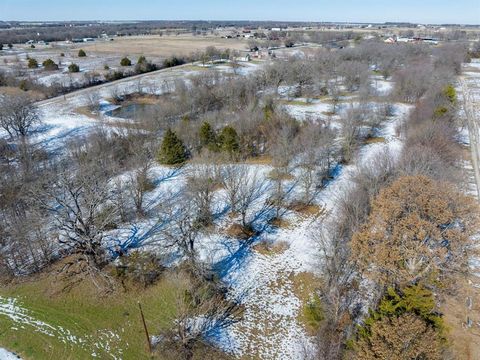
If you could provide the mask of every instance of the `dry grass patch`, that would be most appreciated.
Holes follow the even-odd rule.
[[[17,87],[6,86],[2,87],[0,87],[0,94],[3,95],[8,95],[15,96],[19,95],[26,94],[30,96],[34,99],[38,101],[44,100],[47,97],[42,93],[38,91],[34,90],[32,90],[24,91]]]
[[[261,155],[263,156],[251,157],[245,160],[245,164],[256,165],[272,165],[273,161],[272,157],[267,155]]]
[[[292,226],[291,222],[285,219],[281,218],[273,218],[273,219],[269,221],[269,224],[275,227],[280,228],[291,228]]]
[[[387,140],[383,137],[369,137],[365,139],[365,144],[385,143],[386,141]]]
[[[225,230],[225,234],[230,237],[232,238],[236,238],[242,240],[246,240],[255,235],[255,231],[251,228],[247,228],[238,223],[234,223],[229,227]]]
[[[165,57],[174,56],[186,56],[197,51],[205,51],[207,47],[213,46],[219,49],[223,49],[246,50],[247,41],[243,39],[226,39],[212,36],[196,37],[191,35],[167,36],[169,35],[161,36],[132,36],[116,38],[114,41],[96,42],[81,45],[86,52],[92,54],[96,53],[103,54],[126,55],[139,55]]]
[[[96,114],[90,110],[88,106],[81,106],[83,107],[79,107],[74,110],[77,114],[83,115],[93,119],[98,120],[99,119],[98,114]]]
[[[292,202],[288,207],[288,209],[300,214],[301,215],[308,217],[312,216],[317,218],[324,215],[326,213],[326,209],[316,204],[307,204],[300,202]]]
[[[457,360],[471,360],[480,359],[480,321],[480,289],[474,287],[472,283],[469,283],[464,279],[457,279],[456,283],[458,287],[456,294],[446,296],[445,300],[441,308],[444,318],[445,324],[448,330],[447,335],[448,343],[452,352]],[[480,283],[480,279],[472,277],[472,282],[478,284]],[[467,320],[471,320],[471,326],[467,326]]]
[[[268,173],[267,177],[273,180],[277,180],[286,181],[294,180],[295,178],[292,174],[285,172],[283,172],[278,169],[273,169]]]
[[[286,251],[289,247],[288,243],[284,241],[280,241],[272,243],[267,241],[264,241],[254,246],[253,249],[257,252],[263,255],[269,256],[273,255],[277,255],[282,253]]]

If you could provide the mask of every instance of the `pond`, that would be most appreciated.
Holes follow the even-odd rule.
[[[104,113],[108,116],[126,119],[136,120],[139,119],[145,119],[154,117],[158,109],[158,105],[150,104],[134,103],[129,104]]]

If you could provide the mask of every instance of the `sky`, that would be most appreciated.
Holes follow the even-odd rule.
[[[480,0],[398,0],[394,1],[380,0],[77,0],[73,1],[59,0],[0,0],[0,20],[41,21],[86,20],[259,20],[357,22],[387,22],[445,23],[480,24]]]

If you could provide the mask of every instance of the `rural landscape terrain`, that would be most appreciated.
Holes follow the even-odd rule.
[[[0,21],[0,359],[136,359],[373,360],[480,360],[480,26],[401,23],[348,23],[257,21],[65,21],[40,22]]]

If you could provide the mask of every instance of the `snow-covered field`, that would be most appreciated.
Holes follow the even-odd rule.
[[[137,76],[74,92],[67,95],[39,102],[38,104],[41,115],[42,125],[31,137],[31,142],[44,145],[47,150],[53,152],[61,150],[68,140],[87,134],[92,127],[99,124],[99,120],[76,111],[88,104],[88,94],[97,93],[103,100],[103,106],[100,118],[104,121],[109,121],[108,117],[101,116],[104,112],[110,110],[105,100],[111,97],[112,88],[119,94],[130,94],[140,91],[158,95],[172,88],[176,79],[185,79],[199,73],[198,71],[182,67],[177,67]],[[248,74],[257,69],[258,65],[252,63],[242,66],[240,73]],[[227,70],[216,69],[212,71],[233,71],[229,66]]]
[[[344,166],[336,176],[318,195],[314,202],[323,210],[321,217],[288,212],[284,215],[287,226],[276,228],[268,225],[268,218],[258,220],[255,226],[263,230],[251,243],[225,236],[225,227],[233,221],[225,213],[225,200],[220,189],[214,200],[216,230],[199,239],[199,250],[201,258],[211,262],[231,289],[230,297],[239,298],[245,307],[245,315],[242,321],[219,333],[214,340],[226,350],[240,357],[276,360],[290,360],[303,359],[308,350],[315,347],[314,339],[310,337],[300,319],[305,300],[299,293],[299,276],[316,276],[320,257],[314,235],[320,230],[324,221],[335,214],[337,197],[348,190],[358,165],[368,163],[375,164],[376,155],[387,150],[392,154],[398,154],[403,142],[396,136],[396,127],[406,119],[410,106],[395,103],[395,115],[382,125],[379,136],[384,138],[386,142],[364,145],[351,165]],[[124,93],[134,93],[140,86],[145,92],[162,93],[162,87],[176,79],[196,74],[194,70],[174,68],[81,91],[61,97],[41,102],[39,106],[42,113],[43,129],[33,136],[33,141],[44,144],[50,151],[61,150],[68,139],[84,135],[97,124],[97,120],[77,112],[77,108],[86,105],[85,94],[95,91],[105,100],[114,86]],[[92,343],[92,339],[74,335],[68,330],[40,321],[22,307],[18,299],[5,299],[0,297],[0,314],[10,317],[19,327],[32,326],[38,331],[81,346]],[[175,174],[167,167],[157,166],[151,171],[157,188],[147,195],[147,202],[151,208],[165,200],[166,193],[171,201],[193,167],[187,167]],[[111,243],[124,243],[136,231],[135,236],[154,240],[149,233],[156,221],[150,218],[109,233]],[[299,120],[309,117],[323,119],[331,108],[331,103],[319,100],[307,105],[285,105],[290,114]],[[115,357],[121,358],[114,345],[119,335],[105,332],[105,338],[100,337],[95,343],[99,350],[106,351]],[[265,165],[248,165],[251,171],[265,179],[272,168]],[[388,94],[392,83],[376,80],[377,91]],[[275,250],[267,253],[260,252],[255,246],[266,243]],[[242,65],[242,72],[248,73],[257,69],[255,64]],[[256,212],[264,201],[264,197],[258,199],[252,210]],[[292,194],[297,191],[292,180],[285,185],[292,186]],[[218,71],[233,71],[229,67]],[[108,109],[108,104],[104,103],[104,109]],[[96,351],[92,348],[92,357]]]
[[[20,359],[20,357],[4,349],[0,348],[0,360],[16,360]]]

